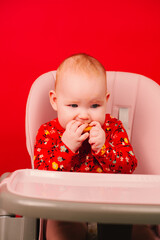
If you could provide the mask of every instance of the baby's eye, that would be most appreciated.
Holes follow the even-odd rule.
[[[79,106],[76,104],[70,104],[69,106],[73,108],[77,108]]]
[[[100,106],[99,104],[95,104],[91,105],[91,108],[96,108]]]

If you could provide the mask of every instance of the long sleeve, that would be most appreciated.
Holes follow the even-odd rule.
[[[105,122],[103,128],[106,134],[106,141],[104,145],[98,154],[96,154],[92,151],[87,139],[83,144],[81,148],[75,154],[62,142],[61,138],[64,131],[58,122],[58,118],[41,126],[39,130],[37,135],[36,140],[34,151],[34,167],[41,170],[62,171],[90,172],[117,173],[132,173],[135,169],[137,165],[137,160],[134,154],[126,132],[121,122],[114,118],[111,118],[107,113]]]
[[[41,126],[36,137],[36,141],[34,149],[34,166],[36,169],[45,170],[50,170],[55,171],[53,170],[64,171],[71,171],[72,169],[72,158],[75,154],[61,141],[61,132],[57,130],[56,126],[54,126],[56,122],[52,121]]]
[[[104,124],[104,129],[106,133],[106,141],[104,145],[98,154],[95,154],[93,151],[92,153],[100,165],[103,170],[103,172],[112,173],[133,173],[137,165],[137,160],[133,152],[133,150],[128,138],[127,134],[121,122],[113,117]]]

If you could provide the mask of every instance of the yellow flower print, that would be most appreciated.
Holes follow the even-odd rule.
[[[124,138],[124,142],[127,143],[128,143],[128,139],[126,138]]]
[[[58,164],[55,162],[52,163],[52,168],[55,170],[59,169],[58,168]]]
[[[102,170],[101,168],[97,168],[96,170],[99,174],[100,172],[101,174]]]
[[[105,151],[106,153],[106,148],[104,144],[101,149],[101,155],[104,155]]]
[[[36,157],[35,155],[33,160],[35,161]]]
[[[50,134],[51,133],[47,130],[44,130],[44,131],[46,135]]]

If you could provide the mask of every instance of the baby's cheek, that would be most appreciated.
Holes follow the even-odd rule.
[[[95,119],[93,120],[99,122],[102,127],[105,121],[106,115],[106,110],[105,110],[102,108],[99,109],[96,110],[98,111],[95,111],[93,119]]]

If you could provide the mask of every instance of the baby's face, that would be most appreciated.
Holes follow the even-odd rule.
[[[81,74],[70,72],[66,72],[63,78],[58,83],[56,89],[56,108],[59,122],[65,130],[67,124],[72,120],[76,120],[82,123],[89,123],[93,121],[98,121],[102,125],[104,124],[106,111],[106,105],[107,101],[106,92],[105,76],[101,74],[87,74],[83,73]]]

